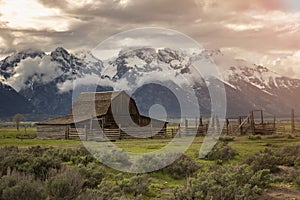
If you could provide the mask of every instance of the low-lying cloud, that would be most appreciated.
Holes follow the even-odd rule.
[[[40,58],[41,57],[30,58],[30,57],[23,60],[15,67],[13,69],[13,76],[6,80],[7,84],[11,86],[17,91],[19,91],[24,88],[33,86],[30,84],[35,83],[42,83],[44,84],[50,82],[54,79],[59,76],[63,73],[58,66],[59,65],[55,62],[51,61],[51,56],[47,55]]]

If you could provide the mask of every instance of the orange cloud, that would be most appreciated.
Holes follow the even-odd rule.
[[[280,10],[284,8],[284,3],[286,3],[282,0],[228,0],[224,1],[214,0],[196,0],[198,3],[198,5],[202,5],[203,3],[210,8],[216,8],[223,9],[224,11],[228,10],[233,11],[237,11],[256,10]]]

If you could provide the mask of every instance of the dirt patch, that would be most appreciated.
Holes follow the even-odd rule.
[[[261,200],[300,200],[300,190],[298,190],[294,188],[290,185],[286,184],[283,184],[276,187],[272,187],[263,192],[262,196],[258,199]]]
[[[259,200],[300,200],[300,190],[297,189],[293,187],[292,183],[283,183],[279,185],[269,188],[265,191],[263,193]],[[295,167],[279,166],[277,167],[281,170],[279,172],[274,175],[284,180],[290,179],[292,178],[296,171]]]

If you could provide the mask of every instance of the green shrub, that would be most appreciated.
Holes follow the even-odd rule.
[[[299,188],[300,184],[300,170],[298,169],[296,170],[292,173],[292,174],[290,178],[291,178],[290,181],[294,182]]]
[[[164,173],[166,173],[170,175],[174,178],[181,178],[189,176],[193,174],[199,167],[199,166],[194,160],[187,156],[179,153],[165,153],[167,154],[162,154],[158,155],[154,154],[152,155],[146,154],[148,155],[144,155],[134,163],[131,167],[132,170],[139,172],[147,172],[156,171],[158,170]]]
[[[148,196],[150,180],[148,175],[147,174],[139,175],[134,176],[130,178],[125,178],[123,174],[118,174],[116,175],[112,175],[108,177],[107,177],[99,184],[98,189],[98,199],[109,200],[114,199],[112,200],[127,199],[144,199],[141,197],[146,196]]]
[[[146,174],[142,174],[144,175],[138,175],[131,177],[127,183],[126,182],[125,190],[128,194],[129,193],[133,194],[134,197],[139,197],[137,196],[145,195],[147,194],[149,190],[148,187],[150,183],[150,180],[148,175]]]
[[[282,148],[277,152],[277,156],[281,159],[278,160],[280,161],[279,164],[289,166],[294,166],[299,164],[300,154],[300,145],[295,145],[291,146],[287,146]]]
[[[164,173],[170,174],[172,177],[176,179],[188,177],[190,176],[200,168],[199,164],[196,162],[191,158],[185,155],[183,155],[173,163],[170,165],[162,169],[161,171]]]
[[[294,161],[294,166],[298,168],[300,167],[300,155],[299,157],[298,155]]]
[[[235,139],[235,137],[225,136],[223,136],[219,138],[220,141],[227,142],[234,141]]]
[[[280,159],[276,154],[275,152],[274,152],[270,149],[267,148],[263,150],[250,156],[249,157],[246,161],[247,164],[251,165],[252,169],[255,171],[263,170],[264,169],[268,169],[272,172],[274,172],[278,171],[277,165],[280,163]]]
[[[226,167],[215,167],[209,171],[204,171],[200,173],[196,178],[192,178],[188,179],[185,185],[178,187],[173,191],[174,199],[186,199],[190,200],[195,199],[203,200],[210,199],[224,199],[228,200],[245,199],[249,200],[253,199],[257,199],[260,193],[262,188],[268,186],[271,179],[270,170],[263,170],[255,172],[249,166],[245,165],[245,166],[236,167],[232,166]]]
[[[248,138],[250,140],[260,140],[263,138],[259,135],[249,135]]]
[[[94,163],[89,163],[86,167],[84,166],[80,168],[80,173],[82,174],[84,181],[83,187],[86,188],[97,188],[97,187],[101,182],[104,177],[105,177],[105,173],[103,168],[101,165]]]
[[[280,134],[271,134],[273,135],[266,136],[265,139],[280,139],[286,137],[284,135]]]
[[[291,134],[287,134],[286,137],[288,139],[295,139],[295,137]]]
[[[69,199],[73,199],[79,195],[82,191],[84,182],[83,178],[79,172],[80,171],[76,168],[71,167],[73,168],[67,168],[66,171],[54,177],[53,177],[47,181],[47,188],[49,196],[54,199],[60,200]]]
[[[37,179],[45,180],[48,176],[48,172],[52,169],[59,169],[61,166],[61,160],[53,155],[47,154],[47,150],[38,146],[36,147],[31,147],[23,151],[16,150],[15,148],[10,148],[4,149],[4,154],[8,154],[0,161],[0,167],[2,170],[2,174],[6,174],[8,168],[13,168],[20,172],[24,172],[26,174],[34,174]]]
[[[96,190],[86,189],[85,191],[78,195],[75,199],[78,200],[97,200],[102,199],[100,200],[104,199],[99,197],[101,197],[101,195],[98,190]]]
[[[220,162],[229,161],[235,156],[237,155],[237,152],[229,146],[227,142],[218,142],[213,148],[206,156],[208,160],[212,160]]]
[[[97,159],[101,161],[103,163],[107,165],[113,165],[130,166],[131,164],[130,160],[129,162],[129,157],[125,151],[123,150],[117,150],[113,149],[112,151],[105,151],[99,152],[95,155]]]
[[[162,156],[160,157],[153,155],[146,155],[148,154],[144,155],[134,163],[131,167],[132,170],[139,172],[148,172],[155,171],[159,169],[161,169],[165,166],[168,158],[164,155],[160,155]],[[171,156],[173,155],[169,155]],[[170,158],[172,157],[168,157]]]
[[[13,170],[9,175],[5,176],[3,176],[0,180],[0,199],[7,200],[20,200],[18,199],[27,200],[39,200],[46,199],[46,193],[42,182],[40,181],[35,180],[32,176],[25,175]]]

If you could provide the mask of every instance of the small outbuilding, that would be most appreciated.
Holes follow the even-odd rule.
[[[166,130],[167,122],[141,115],[135,102],[126,92],[122,91],[116,92],[107,92],[85,93],[81,93],[78,98],[74,103],[70,112],[68,115],[47,120],[37,123],[37,134],[38,138],[68,139],[73,137],[77,137],[83,134],[86,138],[91,137],[104,137],[104,133],[108,137],[126,138],[137,137],[141,135],[149,137],[164,137],[166,134]],[[131,135],[128,135],[126,130],[130,131]]]

